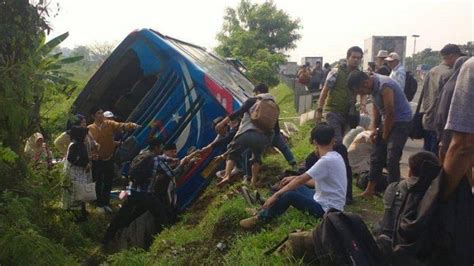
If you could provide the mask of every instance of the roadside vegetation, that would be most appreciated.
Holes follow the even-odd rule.
[[[45,37],[50,28],[48,19],[55,14],[48,6],[47,1],[34,1],[21,0],[0,2],[0,30],[3,40],[0,46],[0,122],[0,203],[0,265],[97,265],[105,263],[116,265],[193,265],[197,264],[238,265],[301,264],[282,254],[263,255],[264,251],[276,244],[286,235],[296,229],[312,230],[319,222],[292,209],[282,217],[254,232],[245,232],[240,229],[238,222],[254,212],[258,206],[250,206],[237,191],[239,183],[223,189],[216,189],[214,179],[197,201],[183,215],[178,224],[167,229],[157,236],[150,250],[133,249],[113,254],[104,254],[100,248],[100,241],[111,217],[97,214],[92,211],[88,221],[74,224],[72,214],[62,210],[59,205],[62,189],[62,166],[57,164],[52,170],[33,169],[23,155],[24,142],[33,132],[42,131],[50,145],[53,138],[63,131],[72,102],[101,63],[104,57],[97,52],[85,52],[85,47],[79,47],[71,52],[58,48],[67,35],[63,34],[47,42]],[[291,137],[292,149],[300,162],[312,149],[307,140],[311,124],[299,126],[299,132]],[[283,117],[295,117],[292,91],[282,83],[271,90],[278,99]],[[263,172],[264,177],[272,180],[288,166],[281,155],[274,153],[266,157]],[[350,209],[368,216],[379,217],[381,207],[368,202],[357,201]],[[251,70],[256,76],[264,70],[269,83],[277,85],[273,75],[276,67],[264,62],[252,62]],[[293,48],[290,43],[270,50],[268,54],[261,51],[263,59],[281,58],[283,51]],[[250,15],[262,18],[262,11],[277,11],[273,3],[262,7],[253,5],[249,6]],[[245,54],[233,54],[238,48],[233,40],[227,39],[232,55],[245,58]],[[241,31],[233,29],[233,36],[242,37]],[[297,23],[291,24],[290,33],[299,28]],[[267,198],[268,192],[263,188],[261,192]],[[268,49],[267,43],[257,50]],[[294,35],[293,41],[298,39],[300,35]],[[279,12],[280,19],[286,15]]]
[[[249,205],[238,191],[242,184],[239,182],[221,189],[216,187],[216,180],[212,180],[209,186],[199,198],[182,217],[180,222],[157,235],[149,251],[138,249],[119,252],[108,257],[108,262],[114,265],[136,265],[140,264],[159,265],[303,265],[302,261],[295,260],[286,254],[275,253],[270,255],[263,255],[266,251],[278,244],[284,237],[295,230],[312,230],[320,221],[291,208],[285,215],[254,231],[245,231],[240,228],[239,221],[250,216],[259,208],[255,205]],[[360,214],[368,224],[369,228],[380,219],[383,211],[381,200],[371,201],[356,199],[354,203],[346,207],[348,211]],[[302,161],[312,150],[308,138],[312,125],[308,123],[299,127],[299,132],[291,136],[292,149],[298,161]],[[282,155],[275,153],[265,156],[262,176],[267,180],[277,180],[276,176],[281,174],[288,166]],[[287,110],[289,114],[295,114],[292,97],[285,97],[293,93],[286,85],[281,84],[270,91],[276,96],[282,110]],[[258,191],[267,198],[268,194],[268,189],[263,188]],[[354,187],[354,194],[361,192],[358,188]],[[219,243],[223,244],[224,248],[217,247]]]

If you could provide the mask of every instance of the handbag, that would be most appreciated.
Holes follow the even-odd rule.
[[[412,128],[408,136],[412,139],[423,139],[425,135],[425,130],[424,130],[422,122],[424,113],[420,112],[423,96],[425,91],[425,87],[423,87],[422,91],[419,98],[417,108],[415,113],[413,117]]]
[[[74,190],[74,199],[78,201],[85,202],[91,202],[97,199],[95,186],[95,182],[89,183],[85,183],[73,182]]]

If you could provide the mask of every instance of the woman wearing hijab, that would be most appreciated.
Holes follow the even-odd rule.
[[[27,140],[24,151],[26,156],[30,159],[33,164],[34,168],[37,168],[44,165],[50,168],[52,165],[52,155],[47,145],[44,141],[44,137],[40,132],[35,133]]]

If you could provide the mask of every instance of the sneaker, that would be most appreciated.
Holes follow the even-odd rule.
[[[257,226],[258,220],[259,222],[258,216],[252,216],[252,217],[244,219],[240,221],[240,225],[243,229],[247,230],[251,230],[255,228]]]
[[[111,207],[109,206],[104,206],[103,208],[105,212],[110,213],[114,212],[113,211]]]
[[[103,214],[105,213],[105,211],[104,207],[96,207],[96,213]]]

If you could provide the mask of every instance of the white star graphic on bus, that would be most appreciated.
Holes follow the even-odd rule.
[[[172,119],[171,120],[175,121],[177,124],[181,118],[181,116],[177,113],[176,113],[172,115]]]

